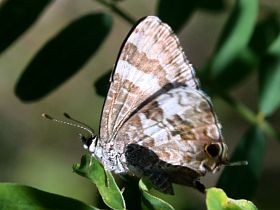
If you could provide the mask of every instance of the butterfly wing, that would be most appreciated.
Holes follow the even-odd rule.
[[[110,86],[107,97],[104,104],[100,129],[100,136],[102,141],[111,141],[125,121],[128,120],[135,110],[144,105],[153,94],[162,92],[165,88],[163,87],[182,85],[182,84],[194,89],[198,89],[198,81],[195,76],[194,70],[192,66],[186,58],[177,38],[168,25],[164,24],[157,17],[149,16],[140,21],[131,31],[123,44],[116,63],[115,68],[112,74]]]
[[[154,152],[160,160],[172,165],[187,167],[197,172],[201,175],[205,174],[207,170],[211,170],[213,163],[215,166],[215,161],[208,157],[205,151],[205,145],[215,142],[223,142],[220,130],[220,125],[213,110],[211,101],[202,91],[185,86],[180,86],[169,90],[152,100],[130,118],[123,126],[116,137],[117,141],[122,141],[124,145],[137,144],[145,147]]]
[[[170,194],[174,194],[172,184],[173,183],[194,187],[198,189],[199,191],[204,192],[205,188],[198,180],[201,175],[200,173],[191,169],[187,167],[172,165],[160,160],[158,156],[151,150],[146,147],[135,144],[131,144],[127,145],[125,153],[127,164],[131,172],[140,177],[144,177],[150,181],[154,188],[164,193]]]

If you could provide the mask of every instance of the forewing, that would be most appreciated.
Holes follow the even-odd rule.
[[[181,86],[172,89],[154,99],[147,104],[127,121],[121,129],[117,137],[118,142],[123,141],[124,146],[132,143],[147,147],[158,155],[159,159],[173,165],[185,166],[205,174],[201,166],[205,158],[204,145],[215,142],[221,142],[222,138],[220,130],[220,125],[214,112],[213,111],[211,101],[203,92],[185,86]]]
[[[168,25],[164,24],[157,17],[149,16],[140,21],[131,31],[123,44],[116,63],[115,68],[112,74],[109,91],[104,105],[100,130],[101,139],[108,140],[116,133],[122,125],[141,104],[145,103],[148,98],[157,92],[165,91],[163,87],[169,85],[173,86],[184,85],[194,89],[198,89],[198,80],[196,79],[194,70],[192,66],[186,58],[177,38]]]

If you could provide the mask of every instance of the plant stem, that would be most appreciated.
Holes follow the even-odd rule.
[[[114,2],[109,2],[105,0],[94,0],[96,1],[110,9],[116,14],[118,15],[130,24],[133,25],[136,23],[136,20],[129,15],[118,7],[116,5]]]
[[[218,95],[225,102],[232,108],[237,112],[246,120],[250,123],[256,125],[258,125],[262,130],[265,133],[271,137],[279,141],[280,141],[280,133],[275,129],[274,129],[270,123],[266,121],[264,117],[259,117],[260,115],[255,113],[248,108],[247,106],[240,102],[236,100],[229,95],[228,94],[219,92]]]
[[[250,123],[253,124],[257,124],[258,122],[258,120],[255,113],[252,111],[246,106],[242,103],[239,102],[233,98],[229,95],[228,94],[219,92],[218,95],[219,97],[223,99],[223,101],[227,103],[232,108],[237,112],[246,120]]]
[[[267,134],[274,139],[279,141],[280,143],[280,135],[279,131],[278,131],[271,126],[269,122],[265,121],[264,121],[261,126],[262,130]]]

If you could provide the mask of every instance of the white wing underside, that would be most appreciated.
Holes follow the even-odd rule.
[[[149,16],[141,21],[136,26],[125,41],[121,50],[114,70],[112,76],[109,91],[103,109],[100,131],[100,137],[101,141],[112,141],[121,127],[139,108],[149,102],[149,98],[156,93],[159,95],[165,92],[166,88],[175,87],[183,85],[193,89],[199,89],[198,81],[195,76],[194,70],[184,54],[177,38],[168,25],[161,22],[157,17]]]
[[[222,137],[220,131],[220,125],[212,109],[212,105],[210,100],[202,91],[185,86],[181,86],[172,89],[160,95],[146,105],[136,113],[125,123],[116,136],[116,141],[120,142],[124,145],[135,143],[148,148],[157,154],[160,159],[170,164],[175,165],[186,166],[195,169],[199,169],[205,158],[204,145],[216,142],[222,142]]]

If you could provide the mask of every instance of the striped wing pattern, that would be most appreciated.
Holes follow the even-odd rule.
[[[132,113],[151,96],[156,93],[164,92],[164,87],[169,85],[173,86],[182,85],[182,84],[198,90],[198,80],[196,79],[194,70],[192,66],[186,58],[177,38],[168,25],[161,22],[157,17],[149,16],[139,22],[132,30],[125,41],[119,54],[115,68],[112,74],[109,91],[104,105],[100,130],[100,137],[102,141],[110,141],[118,131],[124,122],[128,120]]]

